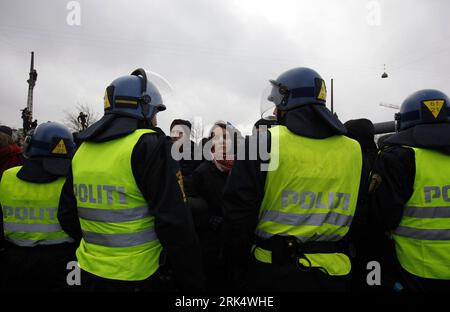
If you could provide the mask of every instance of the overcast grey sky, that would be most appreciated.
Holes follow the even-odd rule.
[[[365,117],[377,122],[391,120],[396,111],[378,106],[380,102],[400,104],[407,95],[421,88],[438,88],[450,95],[450,18],[450,0],[271,0],[181,0],[121,1],[80,0],[80,25],[68,25],[67,16],[75,11],[67,9],[67,0],[0,1],[0,121],[4,124],[21,127],[20,110],[26,105],[30,50],[35,51],[38,79],[34,94],[34,116],[40,121],[63,121],[64,111],[72,110],[77,102],[92,105],[98,113],[102,112],[104,88],[117,77],[128,73],[140,66],[162,75],[171,84],[172,92],[166,96],[167,111],[159,115],[160,126],[167,132],[171,120],[175,118],[191,119],[196,116],[202,117],[206,126],[218,119],[228,120],[239,127],[249,126],[258,119],[261,97],[269,81],[291,67],[307,66],[317,70],[327,82],[334,77],[335,109],[342,121]],[[380,79],[384,63],[387,67],[389,79]]]

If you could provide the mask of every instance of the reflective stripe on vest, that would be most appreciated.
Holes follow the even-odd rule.
[[[316,241],[338,241],[346,235],[352,222],[355,213],[362,167],[362,156],[359,144],[355,141],[344,136],[335,136],[324,139],[314,139],[295,135],[284,126],[278,126],[270,129],[272,142],[271,147],[269,170],[266,180],[265,193],[261,206],[256,235],[261,238],[266,239],[276,235],[297,237],[301,242]],[[331,275],[345,275],[349,273],[351,268],[350,261],[345,254],[307,254],[314,266],[322,267]],[[255,256],[264,262],[268,261],[263,251],[258,247],[255,251]]]
[[[324,224],[328,224],[341,226],[345,226],[349,227],[352,221],[353,217],[348,215],[341,214],[332,212],[328,213],[306,214],[302,214],[288,213],[280,211],[272,210],[266,210],[268,211],[263,211],[261,217],[260,215],[260,220],[267,221],[289,225],[296,226],[309,225],[313,225],[320,226]]]
[[[46,233],[57,232],[62,230],[61,226],[58,224],[29,224],[23,223],[5,222],[4,225],[4,230],[6,231],[17,232],[42,232]]]
[[[418,229],[401,226],[400,226],[393,232],[397,235],[415,239],[420,240],[450,240],[450,229],[438,230],[422,229]]]
[[[329,241],[337,241],[341,240],[344,236],[339,235],[335,234],[336,235],[322,235],[316,238],[314,241],[322,242]],[[255,232],[256,236],[263,239],[267,239],[273,236],[274,234],[266,232],[262,230],[257,229]],[[292,236],[297,238],[298,240],[303,242],[310,241],[310,237],[299,235],[293,235],[285,233],[280,233],[276,235],[283,236]]]
[[[74,241],[62,229],[57,219],[57,214],[60,195],[66,178],[61,178],[49,183],[33,183],[19,179],[17,174],[21,167],[14,167],[4,172],[0,184],[0,196],[3,213],[3,220],[5,236],[6,240],[19,246],[26,247],[31,247],[39,245],[51,245]]]
[[[154,217],[150,215],[147,204],[135,181],[131,166],[131,157],[134,147],[142,135],[153,133],[153,130],[137,130],[127,136],[102,143],[84,142],[77,151],[72,162],[74,193],[77,200],[78,214],[83,235],[80,245],[76,253],[80,267],[84,270],[104,278],[129,281],[146,279],[159,268],[159,255],[162,249],[154,229]]]
[[[127,234],[104,234],[91,232],[87,231],[83,231],[83,239],[88,243],[100,245],[110,247],[127,247],[139,245],[144,244],[148,242],[156,241],[158,239],[154,230],[149,229],[135,233]]]
[[[147,205],[138,207],[126,209],[98,209],[92,208],[78,207],[78,216],[83,219],[87,220],[103,222],[123,222],[135,220],[142,219],[149,216],[148,207]]]
[[[396,245],[396,253],[401,266],[411,274],[424,278],[450,280],[450,181],[450,156],[437,151],[413,148],[415,155],[416,170],[413,194],[406,204],[400,225],[392,232]]]
[[[408,206],[404,208],[403,216],[405,216],[419,218],[450,218],[450,207],[446,206],[436,207],[412,207]]]
[[[24,247],[33,247],[39,245],[55,245],[65,243],[70,243],[74,242],[74,240],[70,238],[66,237],[53,239],[46,239],[40,240],[38,241],[24,238],[20,238],[8,237],[7,240],[12,243],[19,246]]]

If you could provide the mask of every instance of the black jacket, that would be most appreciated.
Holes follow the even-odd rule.
[[[365,159],[364,163],[368,167],[364,169],[370,172],[372,168],[378,153],[378,149],[375,143],[374,138],[375,129],[373,124],[370,120],[366,119],[357,119],[348,121],[344,124],[347,129],[347,136],[359,142],[362,150],[363,156]]]
[[[189,141],[190,151],[188,159],[183,158],[178,161],[183,177],[184,184],[184,188],[187,195],[190,196],[195,191],[191,190],[193,181],[192,180],[192,175],[195,170],[199,167],[203,160],[202,154],[200,150],[202,146],[199,146],[192,141]],[[183,146],[179,148],[181,154],[183,151]],[[198,156],[199,159],[194,158]],[[197,150],[198,154],[197,156],[196,151]]]
[[[370,216],[371,226],[372,230],[380,234],[395,229],[399,224],[402,218],[404,205],[409,199],[412,196],[415,176],[415,158],[413,149],[399,146],[391,146],[383,150],[379,155],[374,165],[372,176],[372,190]]]
[[[217,168],[212,161],[205,161],[192,173],[192,191],[191,195],[195,197],[198,196],[203,198],[208,203],[208,216],[216,216],[223,217],[223,192],[227,180],[228,174],[227,172],[223,172],[218,169]]]
[[[184,158],[179,161],[180,168],[183,175],[183,176],[187,176],[191,175],[202,162],[203,160],[202,158],[198,159],[195,159],[195,150],[200,147],[198,147],[193,141],[190,141],[190,150],[191,148],[190,155],[191,159],[184,159]]]
[[[187,208],[183,199],[184,195],[181,188],[182,180],[176,176],[180,169],[177,164],[172,158],[170,153],[171,147],[171,141],[158,129],[154,129],[159,133],[155,134],[146,134],[142,136],[134,147],[131,158],[131,166],[136,183],[148,203],[151,215],[155,216],[155,230],[172,269],[174,273],[174,277],[179,287],[184,290],[202,290],[204,286],[204,278],[202,272],[199,244],[194,229],[191,215]],[[78,217],[76,200],[73,191],[73,178],[70,174],[63,189],[58,217],[62,227],[68,234],[77,239],[81,239],[82,235]],[[88,137],[88,141],[97,141],[104,142],[130,133],[129,129],[121,134],[118,130],[109,136],[103,132],[100,138],[94,135]]]

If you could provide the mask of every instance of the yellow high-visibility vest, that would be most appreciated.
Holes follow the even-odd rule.
[[[331,242],[341,240],[348,232],[356,209],[362,166],[362,155],[360,146],[357,142],[347,137],[340,135],[333,136],[325,139],[314,139],[296,135],[288,130],[285,126],[278,126],[270,129],[272,139],[269,169],[266,180],[265,193],[260,210],[256,234],[260,239],[267,239],[275,235],[290,236],[296,237],[300,242],[313,242],[320,241]],[[312,266],[323,268],[329,275],[347,275],[351,269],[351,264],[348,256],[342,253],[305,254]],[[271,262],[271,252],[257,247],[254,251],[256,259],[265,262]],[[305,259],[299,259],[302,264],[309,265]]]
[[[414,275],[424,278],[450,280],[450,156],[434,150],[418,148],[413,148],[415,155],[415,166],[416,170],[413,193],[404,208],[403,216],[399,227],[393,231],[397,257],[403,269]]]
[[[72,164],[74,191],[77,201],[78,211],[83,237],[76,253],[79,265],[83,270],[104,278],[127,281],[144,280],[153,274],[159,267],[159,258],[162,248],[154,229],[154,217],[150,215],[147,203],[137,185],[131,168],[131,156],[134,147],[142,135],[155,132],[151,130],[139,129],[124,137],[101,143],[83,142],[73,158]]]
[[[65,177],[61,177],[52,182],[46,183],[32,183],[18,178],[17,174],[22,167],[18,166],[4,171],[0,184],[0,201],[3,211],[3,218],[5,238],[12,243],[24,247],[31,247],[39,245],[52,245],[75,241],[67,235],[62,229],[58,221],[57,216],[59,201],[62,189],[66,179]]]

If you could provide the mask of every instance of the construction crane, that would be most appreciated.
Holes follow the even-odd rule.
[[[30,120],[32,120],[33,112],[33,90],[35,86],[37,79],[37,72],[35,68],[34,70],[34,52],[31,52],[31,62],[30,66],[29,79],[27,80],[28,86],[27,108],[30,115]]]
[[[387,103],[382,102],[378,104],[380,105],[378,106],[381,106],[394,109],[398,110],[400,107],[399,105]]]
[[[395,132],[396,128],[395,127],[395,121],[386,121],[388,122],[384,122],[374,123],[375,133],[376,134],[382,134],[391,133]],[[399,110],[400,106],[395,104],[380,102],[379,105],[380,106],[389,108]]]

